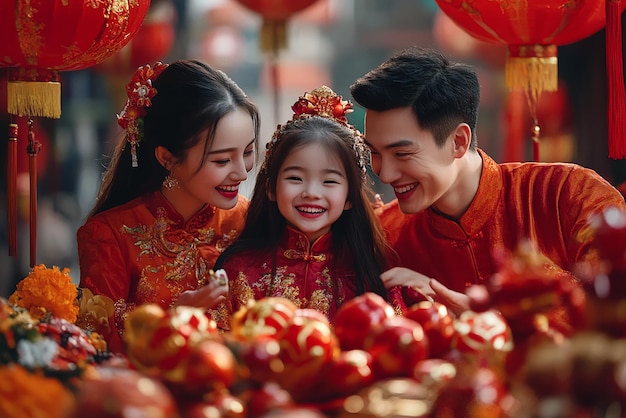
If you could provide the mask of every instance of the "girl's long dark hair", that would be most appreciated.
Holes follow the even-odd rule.
[[[132,169],[130,149],[125,140],[121,140],[117,145],[103,178],[94,207],[89,214],[88,218],[108,209],[121,205],[143,194],[160,189],[163,181],[168,172],[156,159],[155,150],[157,146],[163,146],[171,152],[174,157],[181,160],[185,158],[187,151],[201,141],[205,141],[204,155],[198,170],[205,162],[212,143],[218,122],[226,115],[239,108],[245,109],[253,120],[257,141],[259,130],[259,113],[257,108],[238,85],[223,72],[197,60],[180,60],[170,64],[152,83],[157,91],[143,119],[143,138],[137,147],[138,167]],[[207,135],[200,135],[206,131]]]
[[[239,236],[220,256],[216,262],[215,269],[220,268],[227,259],[233,255],[249,250],[268,249],[274,254],[286,226],[286,221],[279,211],[276,202],[269,200],[268,192],[275,196],[278,176],[282,163],[294,149],[314,143],[324,144],[328,151],[339,158],[346,172],[348,183],[348,201],[351,205],[331,227],[333,254],[335,260],[352,260],[356,277],[355,290],[358,295],[371,290],[387,299],[387,292],[379,275],[386,269],[385,257],[388,251],[383,232],[371,204],[371,188],[363,178],[361,170],[357,164],[357,157],[353,148],[354,134],[350,129],[332,120],[317,116],[289,121],[284,127],[279,139],[266,159],[266,168],[258,174],[243,230]]]

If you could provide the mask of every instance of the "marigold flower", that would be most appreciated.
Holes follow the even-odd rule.
[[[34,267],[27,277],[19,282],[14,293],[9,298],[9,303],[22,307],[28,310],[33,319],[39,320],[49,313],[53,316],[64,319],[72,323],[76,321],[79,309],[76,300],[78,292],[77,287],[72,281],[68,267],[61,270],[56,266],[49,268],[41,264]]]

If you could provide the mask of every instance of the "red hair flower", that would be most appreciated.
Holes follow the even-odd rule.
[[[131,145],[131,149],[132,167],[137,167],[138,163],[136,153],[136,149],[143,136],[143,123],[141,118],[147,114],[146,109],[152,105],[151,99],[156,95],[157,91],[152,85],[153,82],[168,65],[157,61],[154,68],[149,65],[142,66],[137,69],[131,80],[126,86],[126,90],[128,98],[125,107],[117,117],[119,125],[126,130],[126,139]]]

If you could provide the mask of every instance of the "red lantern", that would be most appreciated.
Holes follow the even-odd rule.
[[[118,1],[110,0],[88,1],[46,0],[14,1],[2,0],[0,4],[0,49],[0,67],[11,67],[8,91],[8,107],[11,114],[60,118],[60,91],[58,71],[83,69],[103,61],[129,42],[141,25],[150,4],[150,0],[136,0]],[[24,81],[36,82],[36,84],[19,85]]]
[[[482,41],[471,35],[458,25],[447,15],[439,10],[434,17],[433,26],[433,36],[435,44],[445,52],[463,59],[478,59],[483,61],[493,67],[499,69],[504,68],[506,52],[506,46]]]
[[[315,3],[318,0],[236,0],[249,9],[261,15],[263,19],[260,35],[260,49],[264,52],[269,52],[274,56],[270,61],[270,67],[269,71],[272,89],[274,106],[274,112],[276,123],[278,123],[280,113],[279,94],[280,89],[279,84],[279,74],[276,56],[279,50],[284,49],[287,45],[287,20],[294,14],[301,11]]]
[[[143,22],[131,41],[103,62],[93,69],[103,72],[118,75],[124,80],[124,85],[138,67],[146,64],[163,60],[172,49],[175,39],[175,24],[177,16],[173,3],[169,1],[153,2]],[[120,88],[126,101],[126,96],[124,87]]]
[[[318,0],[236,0],[249,9],[261,15],[263,19],[260,41],[262,51],[274,51],[286,47],[286,21],[294,14],[301,11],[315,3]]]
[[[30,118],[36,116],[59,118],[61,114],[61,93],[59,71],[87,68],[104,60],[128,43],[139,28],[148,10],[150,0],[93,0],[89,1],[65,0],[0,0],[0,68],[8,68],[7,101],[8,114],[29,117],[28,143],[30,186],[30,265],[36,265],[37,172],[36,167],[36,157],[41,146],[35,139]],[[17,124],[11,124],[8,147],[8,193],[9,255],[16,255],[16,174]]]
[[[609,14],[612,21],[619,20],[619,16],[626,6],[626,2],[619,0],[594,1],[566,0],[521,1],[513,2],[502,0],[436,0],[442,11],[471,35],[483,41],[507,45],[508,51],[505,71],[507,88],[524,90],[528,95],[531,113],[535,122],[533,138],[537,144],[539,132],[534,106],[541,92],[557,90],[558,82],[557,59],[557,46],[575,42],[591,35],[604,27]],[[613,68],[621,80],[621,97],[624,89],[621,62],[621,33],[607,37],[607,51],[609,47],[609,42],[618,43],[607,55],[607,68],[610,60],[614,60],[615,53],[619,53],[619,69]],[[621,112],[622,118],[613,123],[622,124],[625,114]],[[625,113],[623,102],[618,107]],[[620,85],[615,84],[616,91],[620,89]]]

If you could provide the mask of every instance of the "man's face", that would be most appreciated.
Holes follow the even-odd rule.
[[[438,202],[444,197],[456,182],[457,172],[454,153],[454,141],[449,138],[442,147],[438,147],[431,132],[421,129],[411,108],[405,107],[380,112],[368,110],[365,117],[365,131],[366,143],[370,147],[372,168],[382,182],[391,185],[398,200],[400,209],[405,213],[418,213],[433,205],[436,207]]]

